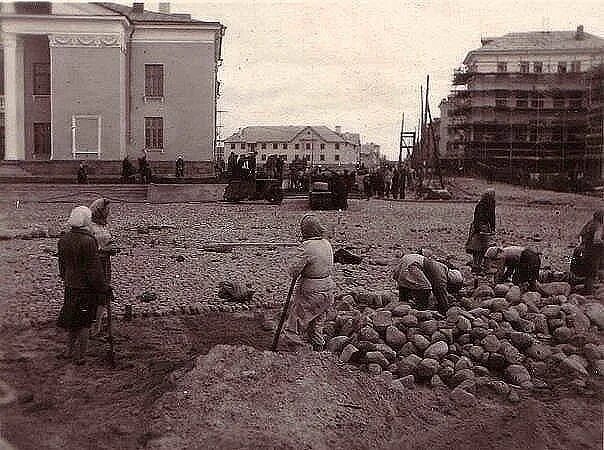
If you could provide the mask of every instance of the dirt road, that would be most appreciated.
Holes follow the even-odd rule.
[[[230,253],[204,253],[200,244],[218,241],[291,241],[297,235],[297,223],[306,210],[305,201],[295,200],[278,207],[267,205],[112,205],[111,226],[124,251],[114,261],[118,316],[128,303],[151,317],[116,323],[118,369],[111,370],[104,359],[107,343],[93,342],[87,364],[79,368],[56,358],[66,338],[53,324],[61,302],[61,286],[56,275],[56,238],[0,240],[0,343],[0,378],[16,389],[17,401],[1,410],[0,435],[20,449],[251,448],[602,448],[602,398],[595,391],[562,386],[547,394],[524,398],[516,405],[483,394],[479,404],[463,411],[452,405],[446,394],[424,387],[402,393],[391,389],[388,381],[338,363],[333,355],[312,353],[275,355],[239,345],[266,350],[272,337],[263,328],[257,309],[267,302],[282,302],[289,285],[282,272],[290,248],[236,249]],[[462,203],[431,204],[354,200],[348,212],[318,212],[327,225],[336,248],[345,246],[364,257],[360,266],[337,266],[336,280],[339,292],[362,286],[367,289],[393,289],[389,266],[405,251],[423,246],[449,256],[461,266],[469,259],[462,250],[474,204]],[[580,226],[589,219],[599,199],[498,186],[498,233],[502,243],[533,245],[544,253],[545,264],[563,270]],[[0,229],[22,229],[36,226],[54,232],[61,231],[72,204],[0,204]],[[224,302],[216,297],[218,282],[229,277],[252,282],[256,294],[248,312],[180,315],[180,307],[201,306],[216,308]],[[135,297],[144,291],[157,292],[159,300],[142,305]],[[160,224],[175,227],[150,231],[143,226]],[[467,192],[482,191],[480,185],[464,185]]]

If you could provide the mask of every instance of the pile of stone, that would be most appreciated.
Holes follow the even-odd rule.
[[[558,282],[541,285],[540,292],[521,292],[520,288],[511,284],[481,285],[474,290],[472,297],[463,299],[463,306],[451,306],[444,317],[435,311],[419,311],[399,301],[395,292],[353,292],[337,298],[335,311],[331,313],[325,326],[329,350],[339,355],[341,361],[359,364],[371,373],[392,377],[394,386],[401,388],[413,386],[417,382],[451,388],[451,398],[462,406],[474,403],[477,388],[485,388],[506,396],[512,401],[519,399],[518,389],[547,389],[552,374],[569,375],[575,385],[584,387],[590,375],[604,375],[604,346],[599,333],[604,329],[604,307],[596,300],[589,301],[583,296],[572,293],[569,283]],[[594,297],[604,299],[604,287]]]

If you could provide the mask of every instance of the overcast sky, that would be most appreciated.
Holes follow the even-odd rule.
[[[419,87],[430,73],[430,101],[433,117],[439,116],[438,103],[450,91],[452,70],[459,65],[469,50],[479,47],[481,36],[496,36],[510,32],[546,30],[574,30],[578,24],[583,24],[586,32],[604,37],[604,9],[602,0],[417,0],[413,1],[395,0],[338,1],[322,0],[201,1],[171,2],[172,12],[187,12],[200,19],[218,20],[227,27],[223,43],[223,65],[219,71],[223,89],[218,108],[228,111],[222,114],[223,136],[227,137],[240,127],[251,125],[341,125],[343,129],[360,133],[364,142],[377,142],[387,154],[397,155],[401,115],[404,110],[406,126],[410,131],[418,125]],[[157,2],[146,2],[148,9],[156,9]]]

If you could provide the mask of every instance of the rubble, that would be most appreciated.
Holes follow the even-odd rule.
[[[457,305],[451,306],[444,317],[433,311],[418,311],[389,293],[352,291],[340,296],[335,305],[347,304],[346,309],[340,308],[326,325],[326,330],[334,330],[327,347],[344,361],[358,364],[374,375],[385,371],[394,378],[393,385],[397,389],[409,388],[418,382],[434,387],[449,387],[451,400],[461,407],[473,405],[479,392],[489,391],[517,403],[521,398],[518,389],[541,389],[549,387],[544,378],[554,371],[576,380],[584,380],[591,375],[601,376],[604,366],[604,345],[595,343],[604,318],[604,309],[597,303],[588,303],[584,297],[571,293],[567,282],[541,284],[540,292],[525,292],[510,283],[492,286],[482,283],[458,304],[473,306],[467,309]]]

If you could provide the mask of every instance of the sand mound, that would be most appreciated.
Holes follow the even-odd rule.
[[[390,405],[396,394],[388,389],[388,381],[374,378],[336,362],[336,358],[331,354],[261,352],[250,347],[217,345],[206,355],[198,358],[195,367],[178,382],[175,390],[164,395],[155,405],[151,433],[159,437],[149,442],[148,446],[155,449],[196,448],[339,448],[345,441],[350,448],[378,447],[389,439],[391,429],[389,425],[394,414]]]
[[[274,353],[243,346],[216,345],[208,354],[197,358],[195,367],[176,382],[175,389],[164,394],[153,406],[149,423],[150,439],[146,448],[158,450],[216,448],[296,449],[433,448],[566,448],[589,447],[599,441],[601,433],[597,400],[585,402],[570,398],[544,401],[528,398],[515,406],[482,396],[480,402],[471,408],[459,409],[441,392],[420,387],[412,390],[395,390],[387,378],[374,377],[339,362],[329,353]],[[569,418],[568,410],[579,416]]]

